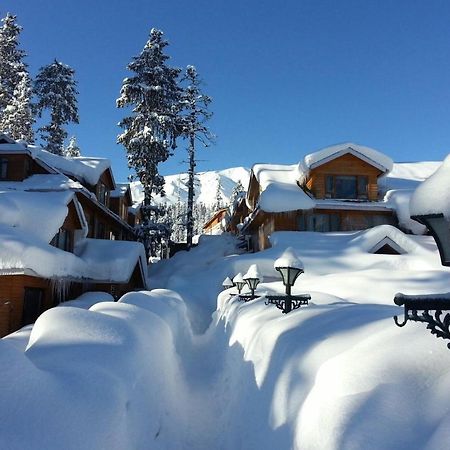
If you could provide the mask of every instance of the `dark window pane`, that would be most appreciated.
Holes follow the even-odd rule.
[[[367,177],[363,176],[359,176],[358,179],[358,198],[365,199],[369,198],[368,197],[368,181]]]
[[[335,198],[348,199],[353,199],[357,198],[357,176],[335,176]]]
[[[0,158],[0,179],[7,179],[8,167],[8,159],[4,158]]]
[[[328,199],[329,198],[333,196],[333,176],[328,175],[327,177],[326,175],[326,180],[325,195]]]

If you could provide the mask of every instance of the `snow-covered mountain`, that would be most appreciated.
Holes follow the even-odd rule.
[[[223,202],[228,203],[234,187],[240,181],[245,189],[248,186],[250,170],[243,167],[236,167],[217,171],[211,171],[199,172],[196,176],[197,179],[195,201],[203,203],[208,206],[212,206],[215,202],[218,184],[220,183],[220,190]],[[165,177],[165,197],[156,197],[156,202],[159,203],[175,204],[178,200],[182,202],[187,201],[187,189],[186,184],[188,177],[187,173],[179,173],[181,174],[170,175]],[[143,194],[142,187],[140,182],[132,182],[131,187],[134,202],[139,203],[143,200]]]

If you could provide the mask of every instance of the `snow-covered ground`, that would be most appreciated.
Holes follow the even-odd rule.
[[[128,294],[116,303],[103,301],[86,310],[72,307],[55,308],[43,314],[34,325],[26,351],[10,337],[0,341],[0,363],[2,367],[0,449],[221,449],[321,449],[445,449],[450,441],[450,353],[443,339],[437,339],[421,324],[408,323],[403,329],[396,326],[391,317],[402,312],[391,301],[396,292],[423,294],[450,291],[450,269],[442,267],[432,237],[399,235],[388,227],[361,232],[328,234],[282,232],[272,235],[273,247],[260,253],[237,255],[232,236],[206,236],[198,247],[154,266],[150,274],[154,291]],[[289,245],[304,264],[305,273],[300,276],[292,293],[310,293],[311,304],[285,315],[261,298],[244,304],[228,291],[220,292],[223,279],[248,270],[255,263],[264,279],[257,292],[283,292],[283,287],[273,265]],[[406,253],[399,255],[381,255],[368,252],[383,235],[392,238]]]

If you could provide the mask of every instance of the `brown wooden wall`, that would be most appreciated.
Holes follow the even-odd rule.
[[[22,327],[22,322],[23,304],[25,288],[39,288],[44,290],[43,308],[41,312],[53,306],[53,300],[49,280],[25,275],[4,275],[0,277],[0,305],[4,305],[5,302],[10,302],[10,308],[4,306],[0,308],[0,323],[2,324],[0,330],[0,337],[1,337]]]
[[[311,170],[309,175],[306,186],[311,190],[315,198],[320,199],[325,198],[325,180],[327,175],[359,175],[368,177],[368,199],[375,202],[378,198],[378,186],[377,182],[378,178],[382,173],[380,170],[351,154],[346,154]]]
[[[375,216],[380,223],[398,225],[397,221],[392,211],[330,210],[322,210],[305,211],[300,210],[280,213],[270,213],[260,212],[257,217],[251,225],[249,231],[252,236],[252,245],[254,252],[271,247],[268,238],[273,231],[315,231],[302,228],[301,223],[306,221],[307,215],[316,214],[338,214],[340,226],[339,231],[353,231],[366,229],[372,227]],[[303,217],[303,222],[300,217]]]
[[[48,173],[43,167],[38,164],[27,154],[12,154],[0,153],[0,158],[4,158],[8,160],[7,181],[22,181],[29,176],[33,174],[43,174]]]

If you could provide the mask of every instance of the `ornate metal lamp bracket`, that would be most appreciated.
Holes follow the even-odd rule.
[[[448,297],[432,296],[428,295],[424,296],[420,296],[397,294],[394,299],[395,304],[399,306],[404,306],[404,318],[402,322],[398,321],[398,316],[394,316],[394,320],[397,326],[401,327],[405,326],[408,320],[419,322],[427,323],[427,327],[436,337],[450,340],[450,300]],[[450,343],[446,345],[450,350]],[[434,314],[429,313],[434,311]]]
[[[303,305],[308,305],[308,303],[311,298],[309,294],[305,294],[301,295],[292,296],[284,295],[266,296],[265,305],[273,304],[285,314],[293,310],[298,309]]]

